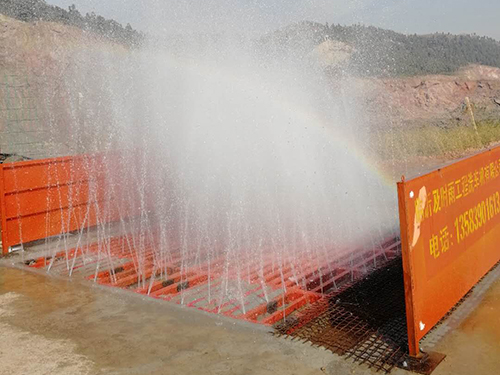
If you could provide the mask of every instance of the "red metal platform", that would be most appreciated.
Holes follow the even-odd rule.
[[[42,269],[61,276],[78,277],[107,286],[122,288],[141,294],[205,311],[264,325],[272,325],[286,318],[299,315],[306,306],[351,284],[398,255],[400,251],[400,242],[396,239],[387,240],[379,246],[366,250],[321,252],[313,255],[289,256],[277,256],[270,252],[258,259],[248,255],[242,255],[235,264],[229,265],[226,257],[218,257],[208,260],[195,259],[198,254],[188,255],[177,246],[170,246],[167,252],[158,250],[158,236],[153,235],[151,240],[139,240],[137,236],[123,235],[54,254],[25,261],[26,266]],[[142,242],[140,247],[133,244]]]

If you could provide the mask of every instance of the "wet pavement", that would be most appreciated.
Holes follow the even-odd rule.
[[[323,349],[306,344],[272,336],[265,328],[223,318],[123,291],[49,277],[29,271],[0,267],[0,374],[198,374],[370,374],[370,370],[351,363]],[[500,374],[500,280],[496,280],[485,292],[480,302],[460,323],[437,340],[432,349],[446,354],[447,358],[433,374]],[[393,374],[406,374],[401,370],[395,370]]]
[[[0,267],[0,336],[3,342],[0,346],[0,374],[223,374],[322,374],[321,368],[326,366],[335,359],[326,351],[275,337],[260,327],[250,326],[167,303],[120,291],[108,290],[44,276],[25,271]]]

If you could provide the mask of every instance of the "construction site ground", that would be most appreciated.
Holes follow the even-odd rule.
[[[273,336],[268,328],[197,311],[166,302],[152,299],[117,289],[55,278],[27,270],[12,267],[16,262],[16,256],[0,260],[0,359],[0,375],[35,374],[274,374],[371,374],[373,370],[357,365],[326,350],[286,338]],[[422,341],[422,348],[446,354],[446,358],[433,374],[469,374],[500,374],[500,268],[496,268],[481,281],[452,315]],[[406,374],[404,370],[394,369],[392,374]]]

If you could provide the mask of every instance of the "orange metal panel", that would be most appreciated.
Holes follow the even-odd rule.
[[[134,203],[137,191],[125,192],[126,187],[119,183],[124,178],[121,174],[123,162],[119,154],[90,156],[86,155],[10,163],[0,165],[0,211],[2,223],[2,236],[3,252],[6,253],[11,246],[36,240],[85,227],[95,226],[99,223],[115,221],[120,218],[120,207],[122,216],[132,217],[138,208]],[[89,216],[84,219],[88,210]]]
[[[89,179],[89,173],[101,174],[101,168],[99,168],[99,160],[93,160],[88,157],[78,156],[72,158],[47,159],[34,161],[17,162],[4,164],[5,186],[5,194],[22,192],[36,189],[69,184],[78,181],[84,181]]]
[[[419,355],[419,341],[500,259],[500,146],[493,149],[458,162],[410,181],[403,181],[398,184],[399,205],[408,330],[410,354]]]
[[[25,216],[44,213],[50,211],[81,205],[89,202],[102,201],[105,197],[105,183],[103,179],[96,181],[95,191],[91,191],[91,187],[87,181],[75,184],[58,186],[43,188],[31,191],[25,191],[18,193],[12,193],[5,196],[5,213],[7,220],[21,216]]]
[[[36,215],[27,216],[13,219],[7,221],[7,226],[5,231],[8,239],[8,246],[29,242],[72,231],[83,228],[92,227],[100,223],[104,223],[116,221],[121,218],[117,209],[112,207],[108,210],[104,210],[97,207],[93,204],[85,204],[76,207],[59,209]]]
[[[0,214],[2,238],[2,253],[5,254],[8,252],[8,238],[5,230],[7,226],[6,217],[6,213],[4,187],[4,171],[3,164],[0,164]]]

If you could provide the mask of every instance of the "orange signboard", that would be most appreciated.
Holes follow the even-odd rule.
[[[500,146],[493,149],[455,163],[415,179],[398,183],[399,204],[408,330],[410,354],[419,355],[419,341],[500,259]]]

